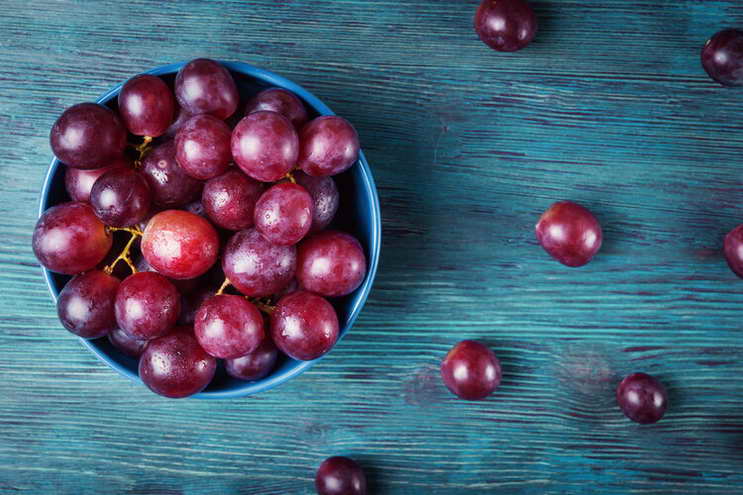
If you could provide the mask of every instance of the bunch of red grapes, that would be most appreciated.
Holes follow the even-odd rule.
[[[276,87],[259,92],[241,109],[237,86],[230,72],[216,61],[198,58],[180,68],[172,90],[164,80],[152,75],[138,75],[125,82],[118,97],[118,112],[94,103],[81,103],[65,110],[52,127],[50,141],[53,152],[66,166],[65,186],[72,201],[49,208],[38,221],[33,234],[33,249],[40,263],[51,271],[74,276],[61,291],[57,304],[60,321],[71,332],[85,339],[107,338],[124,353],[139,358],[139,376],[152,391],[174,399],[198,393],[213,380],[218,359],[224,359],[227,374],[242,380],[258,380],[273,371],[279,351],[296,360],[315,360],[329,351],[339,338],[339,319],[328,299],[348,295],[361,285],[368,265],[360,242],[348,233],[327,229],[339,208],[339,192],[332,176],[345,171],[359,159],[359,138],[352,125],[339,116],[323,116],[310,120],[306,108],[297,95]],[[128,236],[127,242],[116,242],[116,236]]]

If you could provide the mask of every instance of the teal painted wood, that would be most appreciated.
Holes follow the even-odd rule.
[[[499,56],[478,41],[470,25],[477,1],[410,0],[147,2],[5,0],[0,17],[0,233],[0,493],[251,494],[310,494],[315,467],[329,454],[353,455],[367,468],[375,493],[386,494],[608,494],[739,493],[743,490],[743,339],[740,312],[743,284],[728,270],[719,251],[724,234],[743,220],[741,92],[716,87],[701,70],[698,52],[707,37],[722,27],[743,25],[743,5],[733,0],[644,2],[629,0],[534,1],[541,27],[535,43],[520,53]],[[49,159],[47,131],[65,106],[92,99],[119,81],[151,66],[198,56],[244,61],[281,73],[307,87],[357,126],[380,189],[384,227],[383,253],[375,290],[353,330],[324,361],[294,381],[256,397],[229,401],[172,401],[160,398],[111,372],[60,327],[30,247],[38,191]],[[533,223],[552,201],[571,198],[590,207],[605,225],[605,248],[585,269],[567,269],[550,260],[533,241]],[[504,383],[496,395],[481,404],[457,401],[440,385],[437,364],[451,345],[465,337],[489,342],[504,363]],[[670,387],[671,407],[663,422],[646,428],[627,422],[615,406],[612,392],[620,376],[639,369],[659,376]]]

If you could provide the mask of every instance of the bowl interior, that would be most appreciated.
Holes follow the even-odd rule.
[[[341,328],[341,338],[352,326],[369,294],[377,268],[380,247],[381,227],[378,197],[370,169],[362,152],[358,163],[345,172],[334,177],[340,193],[340,205],[337,216],[329,228],[336,228],[350,233],[357,237],[365,249],[368,263],[367,275],[359,288],[348,296],[331,300],[337,312]],[[239,116],[248,99],[260,90],[270,87],[282,87],[293,92],[303,100],[311,116],[332,115],[332,111],[316,97],[297,84],[273,73],[244,63],[221,62],[232,72],[242,98],[237,112]],[[220,366],[212,383],[202,393],[193,396],[199,398],[226,398],[250,395],[273,387],[301,373],[317,361],[303,362],[283,357],[271,375],[259,381],[247,382],[229,377]],[[91,340],[81,339],[82,343],[115,370],[133,380],[140,381],[137,372],[137,361],[121,353],[109,343],[107,338]],[[43,187],[40,205],[40,214],[49,207],[71,200],[64,189],[65,167],[55,158],[50,165]],[[44,275],[54,300],[71,277],[44,270]],[[159,67],[147,72],[161,77],[172,86],[176,73],[184,63],[179,63]],[[121,88],[121,83],[96,100],[116,110],[116,98]]]

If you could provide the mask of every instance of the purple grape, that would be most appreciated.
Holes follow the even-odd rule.
[[[743,85],[743,31],[735,29],[725,29],[717,33],[705,43],[701,53],[701,59],[704,69],[712,79],[725,86],[738,86]]]
[[[263,193],[256,204],[254,213],[255,227],[271,243],[279,245],[293,245],[300,241],[309,231],[313,221],[313,204],[312,197],[302,186],[288,182],[276,184]]]
[[[181,301],[181,311],[177,323],[180,325],[193,325],[195,321],[195,317],[198,310],[205,301],[213,296],[216,291],[216,288],[208,286],[199,288],[189,293],[183,295]],[[195,281],[200,279],[191,279]]]
[[[511,52],[519,50],[528,45],[534,39],[537,29],[537,22],[535,14],[529,4],[524,0],[482,0],[475,17],[474,24],[475,30],[482,41],[495,50],[503,52]]]
[[[309,193],[313,201],[313,219],[310,233],[316,233],[326,228],[332,221],[338,209],[340,200],[338,190],[334,180],[330,177],[314,177],[306,174],[300,171],[296,171],[294,175],[296,182],[305,188]]]
[[[299,283],[302,288],[327,297],[337,297],[346,295],[357,289],[363,280],[366,273],[366,259],[360,243],[351,235],[336,231],[324,231],[310,237],[302,242],[298,247],[296,276]]]
[[[727,234],[724,241],[724,254],[729,267],[738,277],[743,278],[743,224],[741,224]]]
[[[248,229],[235,233],[227,244],[223,255],[222,266],[225,274],[235,288],[247,296],[259,297],[268,296],[279,292],[287,286],[294,276],[296,265],[296,248],[292,246],[278,246],[269,242],[254,229]]]
[[[245,108],[245,115],[258,111],[270,111],[278,113],[284,116],[292,123],[295,128],[299,128],[307,122],[308,116],[305,106],[297,96],[291,92],[280,88],[271,88],[260,92],[248,102]]]
[[[168,138],[175,138],[176,134],[185,123],[193,117],[193,115],[184,110],[178,105],[176,104],[174,121],[170,125],[163,135],[163,137]]]
[[[249,381],[255,381],[265,377],[272,371],[275,366],[278,356],[278,351],[275,345],[270,338],[266,337],[255,350],[243,356],[225,360],[225,368],[227,373],[231,376],[238,379]]]
[[[186,331],[175,331],[174,333],[158,338],[149,342],[142,355],[139,362],[139,375],[143,382],[155,393],[171,398],[183,398],[202,391],[211,381],[214,376],[216,368],[216,359],[208,354],[202,349],[193,335]]]
[[[360,150],[359,137],[353,126],[346,120],[337,116],[321,116],[313,120],[304,126],[299,135],[300,149],[298,159],[298,168],[312,176],[327,176],[339,174],[352,166],[358,159]]]
[[[81,103],[68,108],[57,120],[52,127],[50,135],[50,145],[56,157],[70,167],[85,169],[94,169],[106,166],[115,158],[122,154],[126,145],[127,136],[125,128],[113,111],[100,105],[92,103]]]
[[[121,117],[127,129],[133,134],[141,136],[157,137],[164,134],[174,119],[175,101],[173,94],[163,80],[156,76],[146,74],[142,74],[129,79],[123,86],[118,96],[118,106]]]
[[[58,316],[64,327],[74,334],[87,339],[100,338],[116,328],[116,322],[114,312],[114,301],[119,285],[118,279],[99,270],[92,270],[75,277],[66,284],[59,296],[57,304]]]
[[[119,328],[116,328],[108,333],[108,339],[110,343],[120,351],[126,355],[136,358],[140,357],[144,350],[149,340],[138,339]]]
[[[502,374],[500,363],[493,352],[479,341],[465,340],[460,342],[451,349],[441,363],[440,370],[444,383],[452,393],[465,400],[482,400],[495,391],[500,383]]]
[[[216,61],[208,59],[201,58],[190,61],[179,70],[175,80],[175,93],[179,104],[186,112],[193,115],[204,114],[209,114],[222,120],[226,119],[234,113],[239,103],[239,95],[235,82],[228,70]]]
[[[115,158],[107,165],[101,168],[95,169],[79,169],[67,167],[65,171],[65,187],[68,194],[73,201],[85,202],[89,202],[90,198],[90,193],[95,182],[98,178],[110,170],[120,168],[131,168],[131,162],[122,155]]]
[[[367,491],[367,482],[363,469],[353,460],[347,457],[335,456],[326,459],[320,466],[316,474],[315,481],[315,485],[318,495],[366,495]]]
[[[44,267],[55,272],[73,275],[93,268],[105,258],[112,245],[112,237],[107,232],[105,226],[96,216],[89,204],[77,202],[68,202],[53,207],[45,211],[35,226],[32,243],[35,256]]]
[[[224,122],[210,115],[196,115],[187,121],[180,129],[175,137],[176,159],[178,163],[188,175],[200,180],[207,180],[222,174],[226,171],[232,158],[230,150],[231,130]]]
[[[149,264],[158,272],[168,277],[181,280],[195,278],[205,273],[210,269],[217,259],[219,251],[219,238],[215,229],[205,218],[189,212],[180,210],[166,210],[152,217],[145,228],[141,243],[141,252]]]
[[[204,350],[214,357],[226,359],[233,359],[255,351],[265,337],[263,316],[257,308],[242,296],[222,294],[214,296],[204,302],[196,313],[194,325],[195,336]]]
[[[138,272],[126,278],[121,284],[116,295],[115,306],[115,313],[118,326],[135,338],[148,340],[165,335],[175,326],[180,310],[180,295],[172,283],[165,277],[155,272]]]
[[[90,201],[97,217],[107,225],[115,227],[126,227],[135,225],[146,217],[150,208],[152,195],[146,179],[137,171],[127,168],[116,168],[107,172],[97,179],[91,190]]]
[[[659,421],[663,416],[667,408],[667,392],[661,383],[653,377],[644,373],[635,373],[624,378],[617,388],[616,394],[618,405],[626,416],[633,421],[643,424],[650,424]]]
[[[184,206],[198,197],[202,188],[202,183],[188,175],[178,164],[176,160],[176,147],[173,139],[155,147],[146,155],[141,164],[141,172],[147,181],[151,189],[153,204],[168,208]]]
[[[220,227],[231,230],[243,230],[254,225],[254,211],[255,205],[264,190],[263,184],[247,176],[237,169],[231,169],[222,175],[209,180],[205,185],[202,194],[202,204],[205,212],[209,219]]]
[[[232,156],[241,170],[254,179],[264,182],[275,182],[285,176],[297,163],[299,144],[297,134],[290,121],[278,113],[265,111],[258,111],[244,117],[233,130],[231,142]]]
[[[297,291],[280,299],[271,315],[270,324],[272,338],[277,347],[288,356],[298,360],[314,360],[328,352],[337,341],[339,333],[339,325],[336,313],[332,305],[322,297],[307,291]]]
[[[561,201],[553,204],[540,218],[535,228],[537,239],[546,252],[555,259],[566,266],[577,267],[587,264],[600,249],[602,242],[602,230],[600,224],[590,211],[575,203],[568,201]]]

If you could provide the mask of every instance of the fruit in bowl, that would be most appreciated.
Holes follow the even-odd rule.
[[[330,349],[354,322],[371,288],[379,252],[380,219],[376,191],[354,127],[296,84],[250,65],[199,59],[166,67],[135,76],[94,103],[77,104],[64,111],[52,128],[49,142],[55,155],[42,194],[40,218],[34,230],[33,247],[57,303],[61,323],[113,368],[134,379],[138,376],[152,391],[168,397],[234,397],[258,392],[296,376]],[[340,240],[316,247],[318,235]],[[300,266],[298,252],[314,255]]]

